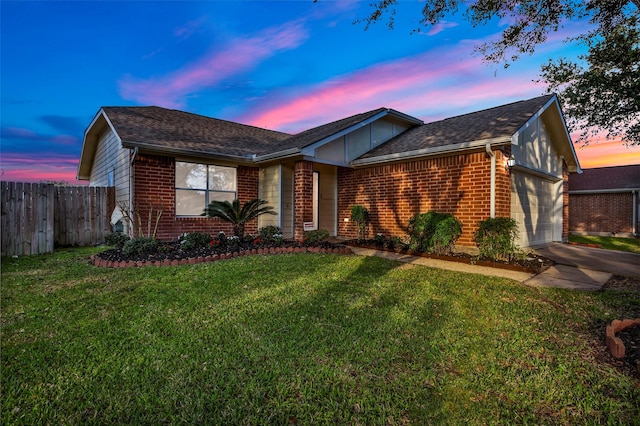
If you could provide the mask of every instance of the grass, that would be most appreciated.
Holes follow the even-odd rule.
[[[154,424],[178,423],[229,424],[345,424],[366,425],[399,424],[630,424],[640,420],[640,389],[636,380],[595,358],[602,340],[590,334],[594,324],[609,322],[620,308],[639,310],[638,296],[531,289],[509,280],[411,266],[377,258],[307,254],[246,257],[206,264],[159,268],[103,269],[88,266],[87,257],[97,249],[72,249],[49,255],[2,259],[1,419],[3,424]]]
[[[600,245],[603,249],[621,251],[636,253],[640,253],[640,239],[636,238],[627,238],[613,237],[595,236],[569,235],[569,241],[584,244],[595,244]]]

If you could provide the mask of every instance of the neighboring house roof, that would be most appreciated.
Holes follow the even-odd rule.
[[[555,95],[547,95],[527,100],[513,103],[425,124],[411,129],[397,136],[389,141],[366,153],[361,158],[372,158],[408,152],[453,145],[504,138],[506,142],[534,115]]]
[[[600,192],[629,190],[640,190],[640,164],[633,165],[610,167],[583,169],[581,174],[572,174],[569,178],[569,188],[570,192]]]
[[[234,157],[247,157],[264,150],[276,149],[282,141],[289,138],[289,134],[175,110],[152,106],[153,107],[106,107],[102,108],[121,140],[124,147],[132,148],[137,146],[172,152],[180,151],[196,153],[213,154]]]

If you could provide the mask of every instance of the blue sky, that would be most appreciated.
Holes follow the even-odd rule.
[[[379,23],[368,30],[353,21],[368,15],[370,1],[302,1],[207,2],[147,1],[4,1],[0,2],[0,123],[2,180],[74,180],[84,131],[101,106],[128,105],[157,105],[293,133],[383,105],[429,121],[536,96],[544,93],[544,86],[534,83],[540,66],[548,57],[575,56],[580,51],[563,43],[564,38],[581,27],[571,23],[531,57],[524,57],[506,70],[499,65],[486,65],[472,52],[475,45],[497,37],[505,23],[496,21],[484,27],[472,28],[458,15],[445,18],[443,24],[411,35],[420,15],[421,1],[400,2],[394,31]],[[640,150],[621,149],[620,142],[594,144],[592,148],[577,151],[583,167],[633,163]]]

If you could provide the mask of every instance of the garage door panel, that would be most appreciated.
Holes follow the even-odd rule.
[[[511,201],[511,217],[515,219],[518,225],[518,244],[524,247],[553,242],[554,218],[554,186],[552,182],[539,177],[513,171],[512,176]]]

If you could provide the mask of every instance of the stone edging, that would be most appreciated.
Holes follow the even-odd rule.
[[[606,327],[606,344],[609,350],[614,357],[619,359],[625,357],[625,346],[621,339],[615,336],[616,333],[632,326],[640,326],[640,318],[635,319],[613,320],[610,325]]]
[[[273,247],[269,248],[264,248],[247,250],[211,255],[205,257],[201,256],[193,258],[186,258],[178,260],[173,260],[165,259],[161,261],[155,260],[149,261],[145,260],[135,261],[114,261],[102,259],[95,255],[91,256],[91,264],[98,267],[117,268],[155,266],[174,266],[190,264],[197,264],[205,262],[210,262],[238,257],[253,255],[296,253],[352,254],[352,250],[347,247],[334,248],[330,249],[315,247]]]

